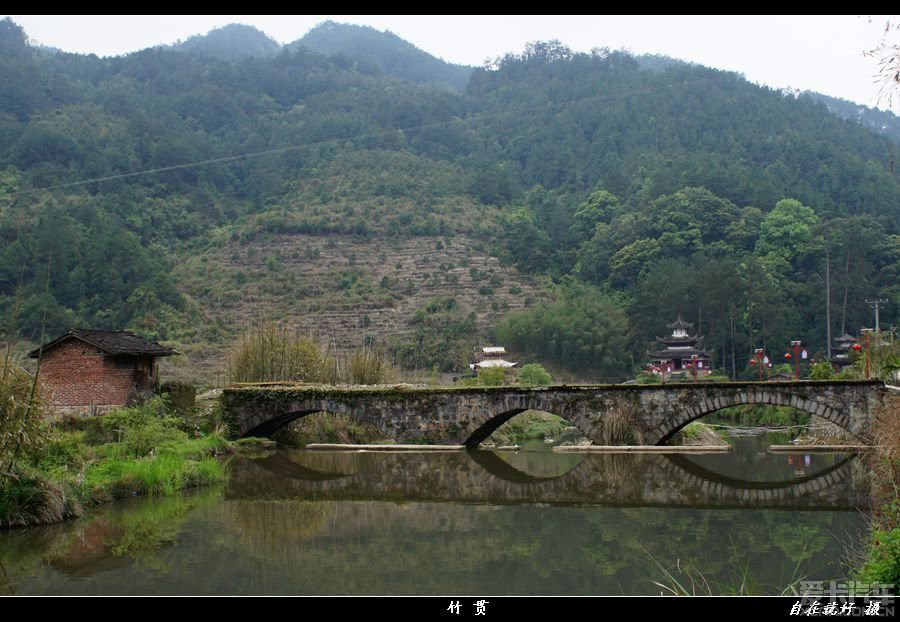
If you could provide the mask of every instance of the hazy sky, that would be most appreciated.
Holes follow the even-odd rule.
[[[876,62],[861,53],[876,46],[884,34],[885,16],[714,16],[703,17],[651,16],[355,16],[334,15],[296,16],[43,16],[13,15],[12,20],[21,25],[35,42],[73,52],[116,55],[201,34],[216,27],[236,22],[253,25],[282,43],[293,42],[318,23],[326,20],[365,25],[394,32],[427,52],[454,63],[477,65],[508,52],[520,52],[528,41],[558,39],[577,51],[587,51],[594,47],[624,48],[636,53],[657,53],[743,73],[748,79],[773,86],[816,91],[872,106],[877,105]],[[894,112],[900,112],[900,103],[895,100]]]

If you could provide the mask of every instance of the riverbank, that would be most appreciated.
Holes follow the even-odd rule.
[[[874,431],[876,450],[868,455],[868,466],[872,475],[873,510],[868,543],[861,556],[856,577],[858,581],[869,584],[876,583],[892,584],[896,588],[900,583],[900,393],[891,393],[886,398],[890,407],[885,409],[886,415],[876,421]]]
[[[69,418],[50,425],[44,432],[44,442],[28,455],[24,455],[0,484],[0,529],[49,524],[80,516],[88,509],[118,499],[135,496],[153,496],[170,495],[178,491],[223,482],[226,477],[226,465],[219,457],[240,452],[255,446],[253,441],[228,441],[222,428],[209,424],[205,430],[176,415],[163,399],[155,398],[143,406],[118,410],[101,417]]]

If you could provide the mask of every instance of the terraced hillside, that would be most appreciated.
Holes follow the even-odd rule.
[[[182,291],[205,309],[205,323],[219,327],[221,346],[187,345],[165,371],[167,376],[215,383],[221,377],[227,346],[249,322],[271,318],[335,344],[340,350],[360,343],[366,335],[401,342],[410,337],[415,312],[437,297],[453,297],[463,315],[472,315],[479,334],[500,317],[548,296],[540,285],[511,267],[503,266],[484,243],[467,237],[359,238],[348,236],[299,235],[272,235],[246,244],[236,240],[179,264],[173,273]]]

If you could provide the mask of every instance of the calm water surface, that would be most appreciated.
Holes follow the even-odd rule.
[[[738,586],[745,571],[761,592],[779,594],[790,581],[843,578],[842,560],[861,536],[868,502],[864,474],[857,460],[846,455],[765,454],[771,436],[735,438],[736,451],[725,455],[680,456],[555,454],[550,452],[421,454],[330,453],[281,450],[264,459],[233,461],[227,485],[180,497],[115,503],[69,524],[0,533],[0,594],[657,594],[666,577],[661,565],[685,580],[676,567],[702,574],[717,594]]]

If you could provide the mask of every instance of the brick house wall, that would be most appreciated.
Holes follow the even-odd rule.
[[[144,373],[138,373],[138,369],[153,369],[154,363],[150,356],[112,356],[93,346],[77,339],[71,339],[45,353],[41,361],[39,376],[51,404],[55,407],[67,409],[75,407],[106,406],[125,406],[137,389],[150,388],[142,386],[147,384]]]

